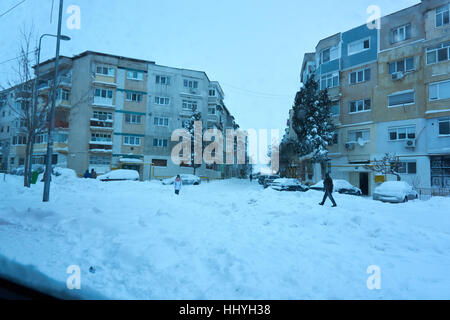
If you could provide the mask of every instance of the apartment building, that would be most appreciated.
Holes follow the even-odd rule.
[[[60,78],[58,82],[55,127],[55,141],[53,164],[73,169],[80,175],[87,169],[93,169],[101,174],[117,168],[138,170],[142,180],[167,177],[182,173],[193,173],[193,167],[175,165],[170,158],[172,147],[177,143],[171,141],[172,132],[176,129],[182,128],[191,117],[194,110],[201,111],[203,128],[237,128],[237,124],[224,103],[224,93],[218,82],[210,80],[204,72],[157,65],[155,62],[106,54],[97,52],[87,51],[73,57],[61,57],[59,65]],[[214,164],[210,165],[204,164],[195,170],[198,176],[213,178],[224,178],[233,176],[238,170],[239,166]],[[48,95],[53,83],[54,59],[43,62],[40,66],[39,95]],[[45,153],[47,145],[47,134],[41,134],[35,141],[34,163],[45,163]],[[7,170],[22,165],[9,156],[10,165]],[[6,139],[13,140],[15,134],[11,133]],[[18,146],[12,146],[18,150]]]
[[[329,168],[334,178],[344,179],[361,188],[364,194],[371,194],[376,186],[385,179],[394,179],[393,175],[384,177],[370,169],[375,160],[379,160],[387,153],[395,154],[400,163],[399,172],[402,179],[420,188],[450,188],[450,137],[449,133],[450,109],[450,51],[449,0],[423,0],[418,4],[381,18],[381,29],[374,29],[364,25],[334,35],[319,41],[314,53],[306,53],[301,72],[302,83],[313,74],[322,89],[327,88],[333,104],[332,111],[338,130],[335,144],[329,148]],[[312,181],[320,180],[323,173],[316,164]]]

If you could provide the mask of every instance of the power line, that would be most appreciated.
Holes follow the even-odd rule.
[[[20,58],[25,56],[25,55],[29,56],[28,55],[35,52],[34,50],[32,51],[31,51],[25,54],[20,55],[17,57],[13,58],[0,62],[0,65],[4,64],[8,62],[13,61]]]
[[[13,10],[14,9],[26,1],[27,0],[22,0],[22,1],[18,3],[6,11],[4,13],[0,14],[0,18],[2,17]]]

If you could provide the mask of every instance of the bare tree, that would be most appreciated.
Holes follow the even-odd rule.
[[[393,154],[386,153],[384,157],[380,160],[374,159],[370,165],[365,166],[366,169],[369,169],[379,174],[384,175],[391,174],[397,177],[397,181],[401,181],[401,178],[398,172],[399,167],[400,163],[398,157]]]

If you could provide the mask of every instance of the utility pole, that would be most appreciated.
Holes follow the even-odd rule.
[[[46,165],[45,174],[44,191],[43,196],[43,202],[49,202],[50,187],[52,171],[52,163],[53,147],[54,139],[53,134],[55,123],[55,111],[56,99],[58,80],[59,58],[60,50],[61,30],[62,24],[63,4],[63,0],[60,0],[57,37],[56,51],[55,62],[54,81],[52,89],[52,101],[50,113],[48,134],[47,153]]]

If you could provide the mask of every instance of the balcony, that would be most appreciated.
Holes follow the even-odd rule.
[[[102,130],[113,130],[113,121],[111,120],[98,120],[100,119],[91,118],[90,121],[90,125],[91,129]]]
[[[95,96],[94,95],[94,99],[93,103],[95,106],[107,108],[113,108],[115,107],[113,103],[113,99],[111,98],[106,98]]]
[[[69,127],[69,122],[64,121],[57,119],[55,119],[55,128],[62,129],[68,129]],[[49,127],[49,123],[47,123],[46,126],[47,130]]]
[[[90,152],[101,153],[112,153],[112,142],[108,141],[90,141],[89,144],[89,150]]]

